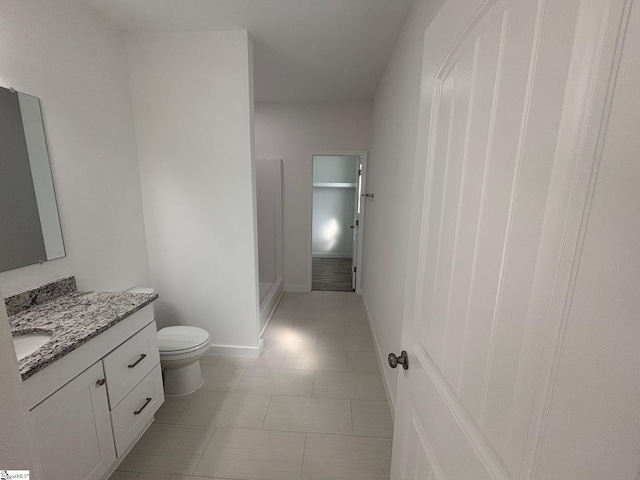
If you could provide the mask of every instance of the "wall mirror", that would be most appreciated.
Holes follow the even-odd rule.
[[[65,252],[42,117],[40,102],[38,98],[9,89],[0,87],[0,271],[5,271],[66,256]]]

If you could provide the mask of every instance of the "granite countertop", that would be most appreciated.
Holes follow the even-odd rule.
[[[19,368],[23,381],[67,354],[155,300],[159,295],[152,294],[109,292],[79,292],[75,291],[52,301],[33,307],[9,317],[10,328],[13,335],[32,333],[46,333],[52,335],[51,339],[35,352],[19,361]]]

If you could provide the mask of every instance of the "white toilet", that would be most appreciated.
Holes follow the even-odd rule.
[[[199,360],[207,351],[211,342],[210,336],[206,330],[191,326],[173,326],[160,329],[157,334],[161,365],[163,372],[163,379],[165,395],[173,396],[186,395],[198,390],[203,384]]]
[[[206,330],[191,326],[173,326],[160,329],[157,333],[160,360],[163,376],[164,392],[166,396],[179,396],[189,394],[199,389],[203,383],[199,360],[207,351],[211,342],[209,334]],[[130,293],[154,293],[154,289],[143,287],[137,287],[126,291]]]

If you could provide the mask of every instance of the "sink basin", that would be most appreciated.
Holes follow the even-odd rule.
[[[33,333],[17,334],[12,337],[15,351],[16,351],[17,359],[20,360],[31,354],[50,340],[51,336],[50,334],[37,332],[39,333]]]

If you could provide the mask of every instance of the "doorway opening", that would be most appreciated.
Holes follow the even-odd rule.
[[[359,278],[361,271],[360,253],[362,244],[363,210],[364,206],[363,197],[366,152],[318,153],[312,154],[312,213],[310,265],[310,282],[312,290],[337,291],[359,291]]]

